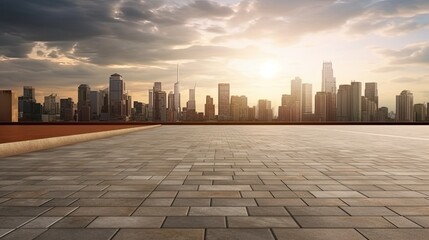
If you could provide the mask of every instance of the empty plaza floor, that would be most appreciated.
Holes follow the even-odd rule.
[[[81,240],[164,239],[275,239],[279,240],[300,239],[380,240],[385,239],[429,239],[429,127],[423,126],[200,126],[165,126],[110,138],[0,159],[0,236],[4,239],[77,239]]]

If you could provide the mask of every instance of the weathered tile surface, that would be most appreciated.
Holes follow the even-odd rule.
[[[356,240],[401,239],[426,239],[429,234],[429,186],[429,128],[422,126],[207,126],[164,126],[155,129],[53,149],[0,159],[0,234],[6,239],[127,239],[348,239]]]

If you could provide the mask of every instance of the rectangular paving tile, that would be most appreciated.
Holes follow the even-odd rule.
[[[256,240],[263,239],[270,240],[274,240],[274,238],[269,229],[207,229],[206,238],[204,239],[208,240],[212,240],[237,239]]]
[[[350,216],[296,216],[295,219],[303,228],[392,228],[396,227],[388,221],[381,217],[364,217],[356,216],[358,217]]]
[[[406,239],[421,240],[427,240],[429,235],[429,229],[358,229],[358,231],[368,239],[371,240],[383,240],[387,239],[392,240],[402,240]]]
[[[365,196],[360,193],[356,191],[310,191],[310,193],[314,195],[317,198],[365,198]]]
[[[294,216],[343,216],[348,214],[342,210],[338,207],[287,207],[287,210]]]
[[[311,240],[315,239],[320,240],[333,240],[331,239],[340,240],[363,240],[367,239],[360,234],[360,233],[353,229],[274,229],[273,231],[275,235],[277,240]]]
[[[52,228],[84,228],[90,224],[96,217],[75,217],[71,216],[69,217],[65,217],[61,219],[57,222],[50,227]]]
[[[132,217],[97,217],[94,221],[89,224],[87,228],[160,228],[164,220],[164,217],[142,217],[134,216]]]
[[[251,185],[200,185],[199,188],[200,191],[250,191],[253,189],[249,186]]]
[[[80,207],[70,214],[72,216],[127,216],[131,215],[131,213],[135,211],[136,207]]]
[[[84,240],[106,240],[110,239],[116,233],[117,229],[49,229],[37,237],[36,240],[59,240],[57,239],[66,240],[77,240],[75,239]]]
[[[249,216],[289,216],[289,214],[284,207],[253,207],[251,206],[246,208],[249,214]]]
[[[199,216],[191,217],[193,216],[189,216],[187,217],[167,217],[163,225],[163,228],[225,228],[226,226],[225,217],[205,217]]]
[[[281,217],[277,216],[273,217],[272,216],[268,217],[262,216],[250,216],[248,217],[227,217],[228,221],[228,227],[231,228],[279,228],[298,227],[297,223],[294,221],[292,217],[287,216]]]
[[[121,229],[115,236],[112,240],[132,240],[136,239],[143,240],[164,239],[179,240],[204,240],[204,229],[167,229]]]
[[[186,216],[188,212],[189,208],[187,207],[139,207],[133,214],[133,216]]]
[[[241,196],[239,191],[179,191],[177,198],[241,198]]]
[[[189,212],[189,216],[248,216],[247,211],[245,207],[191,207]]]

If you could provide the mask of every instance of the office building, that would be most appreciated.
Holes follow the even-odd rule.
[[[91,119],[91,108],[90,95],[91,91],[89,86],[86,84],[81,84],[78,88],[78,121],[90,121]]]
[[[335,94],[336,92],[336,79],[334,76],[333,68],[332,66],[332,62],[325,62],[323,63],[322,74],[322,92],[329,92]]]
[[[302,108],[302,114],[311,114],[313,111],[313,101],[312,88],[312,84],[305,83],[303,84],[302,85],[302,104],[301,102]]]
[[[69,98],[65,99],[60,99],[60,120],[67,121],[73,121],[74,119],[74,111],[75,113],[74,104],[72,98]]]
[[[296,77],[295,79],[291,80],[291,121],[295,122],[299,122],[302,121],[302,81],[300,78]]]
[[[351,121],[356,122],[358,122],[362,121],[362,98],[361,100],[362,94],[362,86],[361,82],[351,82]]]
[[[248,112],[247,97],[245,96],[231,96],[231,103],[230,110],[231,120],[234,121],[247,121],[248,119]]]
[[[336,120],[342,122],[351,121],[351,85],[340,85],[338,90],[337,97],[336,105],[337,105],[336,109],[336,113],[337,115]]]
[[[221,121],[225,121],[230,120],[230,85],[227,83],[219,83],[218,86],[218,120]]]
[[[18,99],[16,95],[16,93],[11,90],[0,90],[0,122],[18,122]]]
[[[154,92],[154,98],[153,103],[154,101],[153,116],[153,121],[160,122],[166,122],[167,118],[167,96],[165,91],[158,91]]]
[[[415,104],[414,107],[414,121],[417,122],[425,122],[426,120],[427,113],[427,109],[426,104]]]
[[[401,92],[401,94],[396,96],[396,113],[395,120],[398,122],[412,122],[414,118],[413,113],[413,95],[409,90],[405,90]]]
[[[369,100],[374,102],[377,106],[377,108],[379,103],[378,100],[378,92],[377,83],[375,82],[368,82],[370,83],[365,83],[365,97]]]
[[[207,97],[206,95],[205,112],[205,119],[209,121],[215,119],[215,107],[214,103],[213,98],[208,95]]]
[[[273,115],[273,113],[271,107],[271,101],[264,99],[258,101],[258,114],[257,119],[260,121],[272,121]]]
[[[122,76],[116,73],[110,76],[109,83],[109,106],[110,120],[114,121],[117,120],[126,120],[127,113],[126,106],[126,101],[127,101],[125,88],[125,84]]]
[[[35,98],[35,90],[33,87],[29,86],[24,86],[23,89],[23,96],[18,97],[18,115],[19,121],[24,121],[22,122],[31,121],[42,121],[42,118],[43,108],[42,104],[38,103],[37,102]]]
[[[59,114],[59,99],[57,95],[53,93],[48,96],[45,96],[44,98],[43,109],[43,113],[46,114],[51,115],[55,115]]]

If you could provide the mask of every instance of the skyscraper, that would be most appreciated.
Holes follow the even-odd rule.
[[[110,108],[109,106],[111,120],[125,120],[126,118],[126,103],[125,84],[122,76],[116,73],[112,75],[111,74],[109,81],[109,102]]]
[[[187,103],[187,108],[188,112],[191,111],[196,111],[196,107],[195,94],[195,88],[193,89],[189,89],[189,101]]]
[[[230,85],[227,83],[219,83],[218,86],[218,120],[222,121],[229,120],[230,120]]]
[[[179,67],[177,64],[177,80],[175,84],[174,85],[174,121],[178,121],[181,120],[181,98],[180,91],[179,72]]]
[[[64,121],[73,121],[74,117],[74,103],[71,97],[67,99],[60,99],[60,119]]]
[[[234,121],[247,121],[248,119],[248,112],[247,97],[245,96],[231,96],[231,101],[230,110],[231,120]]]
[[[148,119],[149,121],[153,121],[153,115],[154,101],[153,103],[154,98],[153,89],[149,89],[148,98],[149,96],[148,103]]]
[[[59,114],[59,100],[57,94],[56,94],[53,93],[48,96],[45,96],[44,99],[43,108],[43,112],[44,114],[53,115]]]
[[[323,63],[322,76],[322,92],[330,92],[335,94],[336,92],[336,79],[334,76],[332,64],[332,62],[325,62]]]
[[[175,105],[175,96],[173,92],[171,91],[170,91],[167,98],[167,122],[174,122],[176,121],[175,116],[176,112]]]
[[[164,122],[168,119],[166,119],[167,115],[166,111],[167,105],[167,99],[166,92],[164,91],[157,91],[155,92],[154,93],[154,101],[153,120],[156,121],[160,122]]]
[[[338,90],[337,99],[337,118],[336,116],[337,121],[341,121],[342,122],[347,121],[351,121],[351,85],[340,85]]]
[[[400,95],[396,95],[396,118],[395,118],[397,122],[412,122],[413,120],[413,94],[408,90],[403,90]]]
[[[365,83],[365,97],[369,99],[368,100],[375,102],[377,106],[377,108],[379,103],[378,100],[378,92],[377,83],[375,82],[368,82],[370,83]]]
[[[306,83],[302,84],[302,114],[311,114],[313,110],[313,105],[312,88],[312,84],[311,84]]]
[[[361,100],[362,94],[362,86],[361,82],[351,82],[351,121],[356,122],[360,122],[362,119],[362,98]]]
[[[23,89],[23,97],[28,98],[26,99],[35,100],[33,101],[37,100],[35,98],[35,88],[34,88],[31,86],[24,86]]]
[[[91,93],[90,87],[86,84],[81,84],[78,88],[78,121],[90,121],[91,119],[90,96],[90,91]]]
[[[90,94],[91,115],[91,119],[95,119],[93,120],[99,119],[101,112],[101,111],[103,104],[103,98],[102,91],[91,91]]]
[[[162,91],[162,83],[160,82],[155,82],[153,87],[153,91],[155,92],[160,91]]]
[[[11,90],[0,90],[0,122],[18,122],[18,99],[16,95],[16,93]]]
[[[215,118],[215,106],[213,100],[213,98],[208,95],[206,96],[205,111],[205,116],[206,120],[214,120]]]
[[[33,87],[29,86],[24,86],[23,91],[23,96],[18,97],[18,109],[19,121],[40,121],[42,120],[42,116],[43,108],[42,104],[38,103],[37,102],[35,98],[35,90]]]
[[[258,101],[258,115],[257,119],[260,121],[272,121],[273,115],[273,113],[271,107],[271,101],[264,99]]]
[[[292,103],[291,110],[292,121],[294,122],[298,122],[302,121],[302,80],[298,77],[294,78],[296,79],[291,80],[291,99]]]
[[[315,114],[317,118],[318,118],[320,122],[326,122],[327,120],[327,93],[325,92],[317,92],[315,96]]]

